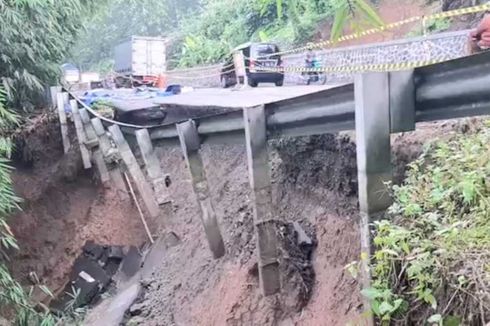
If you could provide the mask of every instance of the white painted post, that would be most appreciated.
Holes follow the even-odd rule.
[[[153,190],[145,178],[135,157],[121,131],[118,125],[113,125],[108,128],[112,138],[118,149],[122,159],[132,179],[135,184],[150,216],[153,218],[159,217],[160,213],[159,207],[155,200]]]
[[[100,119],[98,118],[92,118],[91,121],[92,126],[98,138],[99,142],[99,146],[102,152],[104,160],[108,166],[109,174],[114,186],[118,192],[119,197],[124,200],[129,199],[129,195],[127,190],[125,181],[121,170],[118,164],[119,154],[117,149],[112,146],[111,141]]]
[[[85,131],[86,137],[86,145],[89,150],[92,151],[92,158],[97,168],[101,181],[105,183],[109,181],[110,177],[106,163],[105,163],[102,151],[99,146],[99,140],[93,127],[91,123],[90,118],[86,109],[80,109],[79,112]]]
[[[260,284],[262,291],[265,296],[277,293],[281,287],[279,264],[279,259],[276,234],[277,228],[272,205],[272,191],[268,152],[267,147],[267,140],[266,119],[264,106],[244,109],[244,120],[246,144],[248,161],[249,179],[252,190],[254,211],[254,221],[257,240],[258,255]]]
[[[152,144],[151,140],[150,135],[147,129],[140,129],[135,132],[136,137],[139,148],[145,164],[146,171],[150,180],[152,181],[156,197],[158,203],[161,204],[169,203],[170,201],[168,189],[165,182],[165,175],[161,167],[160,163],[154,150]]]
[[[357,157],[360,213],[361,251],[361,287],[370,288],[371,278],[369,267],[369,261],[371,254],[370,224],[372,220],[380,217],[391,204],[389,192],[385,183],[392,180],[390,137],[390,94],[388,73],[370,73],[355,76],[355,114]],[[364,309],[370,312],[370,302],[364,297]],[[369,318],[369,324],[374,324],[373,318]]]
[[[55,109],[57,106],[57,94],[63,91],[61,86],[51,86],[50,89],[51,104],[51,108]]]
[[[68,132],[67,118],[64,106],[65,102],[64,100],[65,96],[66,93],[58,93],[57,96],[57,103],[59,119],[62,139],[63,147],[65,155],[69,150],[70,148],[70,142]]]
[[[190,120],[185,122],[177,124],[177,130],[179,137],[182,150],[190,172],[194,192],[198,200],[205,232],[209,245],[215,259],[222,257],[225,253],[225,249],[216,215],[211,199],[208,184],[204,167],[200,153],[200,140],[196,126],[194,121]]]
[[[86,136],[84,130],[83,124],[79,113],[78,104],[76,100],[71,100],[70,103],[71,108],[74,122],[80,149],[84,168],[89,170],[92,166],[91,161],[90,154],[86,146]]]

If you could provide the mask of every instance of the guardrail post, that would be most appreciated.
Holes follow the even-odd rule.
[[[153,190],[145,178],[135,157],[121,131],[118,125],[113,125],[108,128],[112,138],[118,149],[122,159],[137,188],[151,218],[157,218],[160,214],[159,207],[155,200]]]
[[[389,102],[390,110],[390,122],[391,132],[394,133],[411,131],[415,130],[415,98],[416,96],[414,80],[414,70],[392,72],[389,73],[389,92],[390,98]]]
[[[279,291],[281,287],[276,232],[277,226],[274,218],[272,206],[272,192],[269,162],[267,147],[267,140],[266,119],[264,106],[244,109],[244,122],[249,174],[249,179],[252,190],[254,213],[254,221],[257,240],[259,272],[260,284],[262,291],[265,296],[273,294]]]
[[[144,161],[147,174],[152,182],[158,204],[164,204],[170,202],[169,193],[166,184],[165,179],[166,177],[162,169],[159,161],[155,152],[154,151],[151,140],[150,135],[147,129],[140,129],[135,132],[135,134],[140,151]]]
[[[83,165],[85,169],[90,169],[92,166],[91,161],[90,154],[86,146],[86,136],[84,130],[83,124],[79,113],[78,104],[76,100],[71,100],[70,103],[71,108],[75,127],[81,153]]]
[[[58,93],[57,96],[57,105],[60,125],[62,140],[63,147],[65,155],[68,152],[71,146],[70,143],[68,132],[67,118],[65,110],[65,98],[67,93]]]
[[[91,123],[90,118],[86,109],[80,109],[79,112],[85,131],[86,136],[86,140],[85,144],[90,151],[92,151],[92,157],[94,162],[96,166],[102,182],[109,182],[110,178],[107,166],[106,166],[100,146],[98,138],[93,127]]]
[[[199,203],[204,228],[208,243],[215,259],[222,257],[225,253],[225,249],[221,233],[214,208],[211,199],[207,180],[201,155],[199,151],[201,143],[195,123],[191,120],[177,124],[177,131],[184,156],[190,172],[193,188]]]
[[[57,107],[57,94],[61,92],[62,91],[62,87],[60,86],[51,86],[50,89],[51,104],[51,108],[53,108],[53,109]]]
[[[121,171],[117,164],[119,159],[118,153],[117,149],[113,147],[109,138],[100,119],[98,118],[92,118],[91,121],[92,126],[98,138],[99,142],[99,146],[102,152],[105,162],[109,165],[108,168],[110,177],[112,180],[114,185],[118,191],[118,193],[122,199],[129,199],[128,191]]]
[[[391,203],[389,192],[385,183],[392,180],[390,137],[390,102],[389,79],[388,73],[370,73],[355,76],[355,114],[357,157],[359,192],[360,217],[361,249],[361,287],[366,288],[370,287],[371,279],[369,268],[369,261],[371,254],[370,224],[372,220],[381,216]],[[364,309],[370,311],[370,302],[364,297]],[[372,316],[368,323],[373,324]]]

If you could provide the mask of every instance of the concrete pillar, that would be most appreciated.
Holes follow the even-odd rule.
[[[64,106],[65,102],[65,95],[63,95],[68,93],[58,93],[57,96],[57,105],[60,125],[62,140],[62,142],[65,155],[69,150],[71,146],[69,137],[68,132],[67,118]]]
[[[160,216],[160,211],[157,203],[156,203],[153,191],[150,185],[146,180],[135,157],[121,131],[119,125],[113,125],[108,128],[112,138],[131,177],[136,186],[141,197],[150,216],[155,219]]]
[[[166,187],[164,170],[163,172],[160,162],[153,148],[151,140],[150,135],[147,129],[140,129],[135,132],[135,134],[140,151],[144,161],[147,174],[151,181],[153,185],[153,187],[156,197],[158,203],[161,204],[170,203],[170,198],[167,186]]]
[[[129,195],[127,190],[125,181],[118,163],[120,157],[117,149],[112,146],[111,141],[100,119],[98,118],[92,118],[91,121],[92,126],[98,138],[99,142],[99,146],[102,152],[105,163],[108,165],[108,171],[113,184],[117,191],[120,199],[125,200],[129,199]]]
[[[191,175],[192,183],[195,194],[198,200],[205,232],[209,245],[215,259],[222,257],[225,253],[225,249],[220,229],[218,224],[216,214],[211,199],[207,180],[200,152],[200,138],[194,121],[190,120],[176,125],[182,150]]]
[[[51,102],[50,104],[52,108],[56,108],[57,106],[57,94],[63,91],[61,86],[52,86],[50,88],[50,92]]]
[[[272,206],[272,195],[271,180],[267,144],[267,139],[266,120],[264,106],[244,109],[244,121],[249,175],[249,179],[252,190],[255,229],[257,241],[260,284],[262,291],[265,296],[273,294],[279,291],[281,287],[279,265],[276,230],[277,232],[277,227]]]
[[[76,100],[71,100],[70,103],[72,113],[77,136],[81,153],[84,168],[89,169],[92,167],[90,153],[86,146],[86,136],[84,130],[83,124],[79,113],[78,104]]]
[[[95,131],[91,123],[89,115],[86,109],[80,109],[79,112],[85,132],[86,137],[86,141],[85,145],[92,153],[92,157],[93,161],[97,168],[101,181],[105,183],[109,181],[110,177],[106,163],[105,163],[102,151],[99,145],[99,140]]]
[[[390,102],[389,79],[388,73],[370,73],[355,76],[355,116],[359,194],[361,245],[361,287],[366,288],[370,287],[371,276],[368,267],[371,254],[370,224],[372,220],[380,217],[391,204],[391,198],[387,187],[385,183],[392,180],[390,137]],[[370,309],[369,301],[365,299],[365,311]]]

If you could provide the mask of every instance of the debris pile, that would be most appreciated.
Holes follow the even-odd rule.
[[[60,312],[65,311],[68,306],[74,309],[94,303],[99,299],[101,294],[107,290],[125,257],[132,252],[137,251],[137,248],[133,247],[126,248],[123,246],[109,246],[99,245],[89,240],[83,247],[82,253],[75,261],[70,276],[69,280],[61,294],[55,299],[51,305],[52,310]]]

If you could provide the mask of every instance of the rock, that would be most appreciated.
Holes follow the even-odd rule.
[[[141,303],[135,303],[137,304],[133,304],[129,309],[129,312],[131,316],[137,316],[141,315],[142,311],[143,311],[144,305]]]
[[[139,251],[136,247],[132,246],[131,246],[128,251],[128,252],[123,260],[122,259],[121,266],[121,270],[124,275],[126,279],[129,279],[135,275],[140,269],[142,261],[142,257]]]
[[[123,246],[110,246],[108,249],[108,258],[111,259],[117,259],[121,260],[123,259],[125,255],[124,254]]]
[[[313,240],[309,237],[305,231],[298,222],[293,222],[293,226],[295,231],[297,235],[297,242],[299,246],[312,246],[313,244]]]

